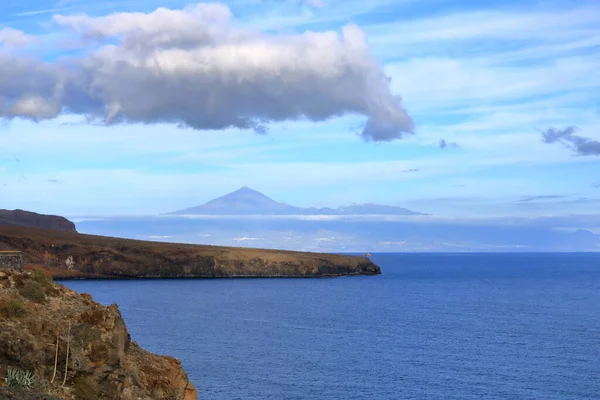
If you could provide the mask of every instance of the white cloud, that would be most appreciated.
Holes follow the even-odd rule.
[[[34,37],[27,34],[21,31],[15,29],[9,28],[0,28],[0,51],[4,46],[5,50],[7,48],[17,47],[32,43],[35,39]]]
[[[380,65],[372,56],[363,31],[355,25],[345,25],[340,31],[308,32],[301,34],[273,35],[241,27],[232,17],[230,10],[222,4],[200,3],[177,10],[161,8],[149,13],[125,12],[96,17],[86,15],[54,16],[55,23],[88,43],[97,43],[89,55],[49,63],[21,58],[11,53],[1,54],[0,71],[12,79],[0,79],[0,117],[44,119],[57,117],[61,111],[86,116],[89,120],[110,123],[176,123],[197,129],[221,129],[234,127],[264,132],[271,121],[309,120],[320,121],[347,114],[366,116],[362,132],[363,139],[387,141],[400,138],[413,130],[412,120],[402,107],[400,97],[389,91],[389,82]],[[12,31],[4,35],[14,43],[20,33]]]

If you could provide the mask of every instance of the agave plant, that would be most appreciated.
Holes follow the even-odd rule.
[[[6,377],[4,379],[8,387],[30,389],[34,382],[35,374],[31,371],[25,371],[18,369],[8,368]]]

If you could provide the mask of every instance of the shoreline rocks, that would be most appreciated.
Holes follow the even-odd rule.
[[[0,280],[0,377],[6,377],[9,368],[36,374],[31,390],[61,399],[120,399],[197,400],[197,392],[178,360],[172,357],[153,354],[139,347],[131,338],[117,305],[103,306],[95,302],[89,294],[80,294],[52,281],[49,277],[41,272],[19,272],[6,270]],[[12,398],[0,391],[0,397]]]

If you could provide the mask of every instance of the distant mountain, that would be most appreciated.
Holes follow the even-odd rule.
[[[394,215],[428,215],[399,207],[375,204],[371,203],[363,204],[353,204],[349,206],[341,207],[335,209],[329,208],[304,208],[278,202],[259,192],[245,186],[237,190],[224,196],[214,199],[202,205],[189,208],[169,213],[166,215],[373,215],[377,214]]]
[[[172,215],[254,215],[297,214],[300,208],[277,202],[259,192],[245,186],[235,191],[215,199],[211,200],[205,204],[170,213]]]

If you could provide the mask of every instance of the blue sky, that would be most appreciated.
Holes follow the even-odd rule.
[[[306,31],[344,35],[345,26],[353,25],[346,48],[330,47],[350,60],[364,33],[367,49],[359,48],[356,54],[373,54],[365,73],[377,75],[380,69],[391,79],[387,90],[378,79],[373,86],[361,86],[362,96],[344,98],[344,106],[321,112],[309,103],[312,95],[325,110],[329,104],[321,99],[337,99],[339,86],[307,90],[308,102],[287,98],[283,87],[280,103],[312,111],[311,116],[276,114],[277,104],[250,109],[268,133],[260,134],[251,129],[217,126],[213,129],[181,128],[181,121],[158,121],[146,115],[135,121],[132,110],[126,123],[89,122],[91,108],[76,112],[78,104],[70,103],[71,111],[32,120],[5,113],[5,122],[0,128],[0,208],[20,208],[67,215],[88,214],[152,214],[190,207],[247,185],[278,200],[300,206],[334,206],[357,202],[395,204],[442,216],[561,215],[595,213],[600,205],[600,154],[581,155],[561,143],[543,143],[540,132],[550,127],[578,126],[578,135],[590,141],[600,141],[600,4],[596,1],[504,1],[496,2],[413,0],[348,1],[322,0],[240,0],[221,3],[214,28],[223,52],[236,44],[233,34],[261,35],[265,46],[276,45],[281,57],[292,57],[307,44],[315,51],[330,44],[331,36],[312,36]],[[128,36],[133,39],[138,32],[124,25],[160,7],[183,14],[194,8],[181,1],[143,1],[95,2],[68,0],[55,2],[26,0],[0,3],[0,55],[36,60],[51,68],[69,58],[88,63],[110,51],[121,51]],[[402,98],[402,107],[414,122],[414,134],[407,134],[408,126],[399,109],[393,111],[399,128],[383,140],[363,139],[365,123],[390,107],[391,94]],[[246,52],[244,61],[269,71],[270,61]],[[230,86],[234,102],[239,94],[251,99],[253,94]],[[330,70],[311,72],[325,83]],[[360,59],[352,59],[350,67],[364,67]],[[51,105],[29,102],[45,112]],[[166,60],[176,69],[179,57]],[[438,146],[441,139],[451,144],[445,148]],[[31,95],[29,86],[18,95]],[[220,17],[227,8],[232,16]],[[240,72],[240,79],[253,79]]]

